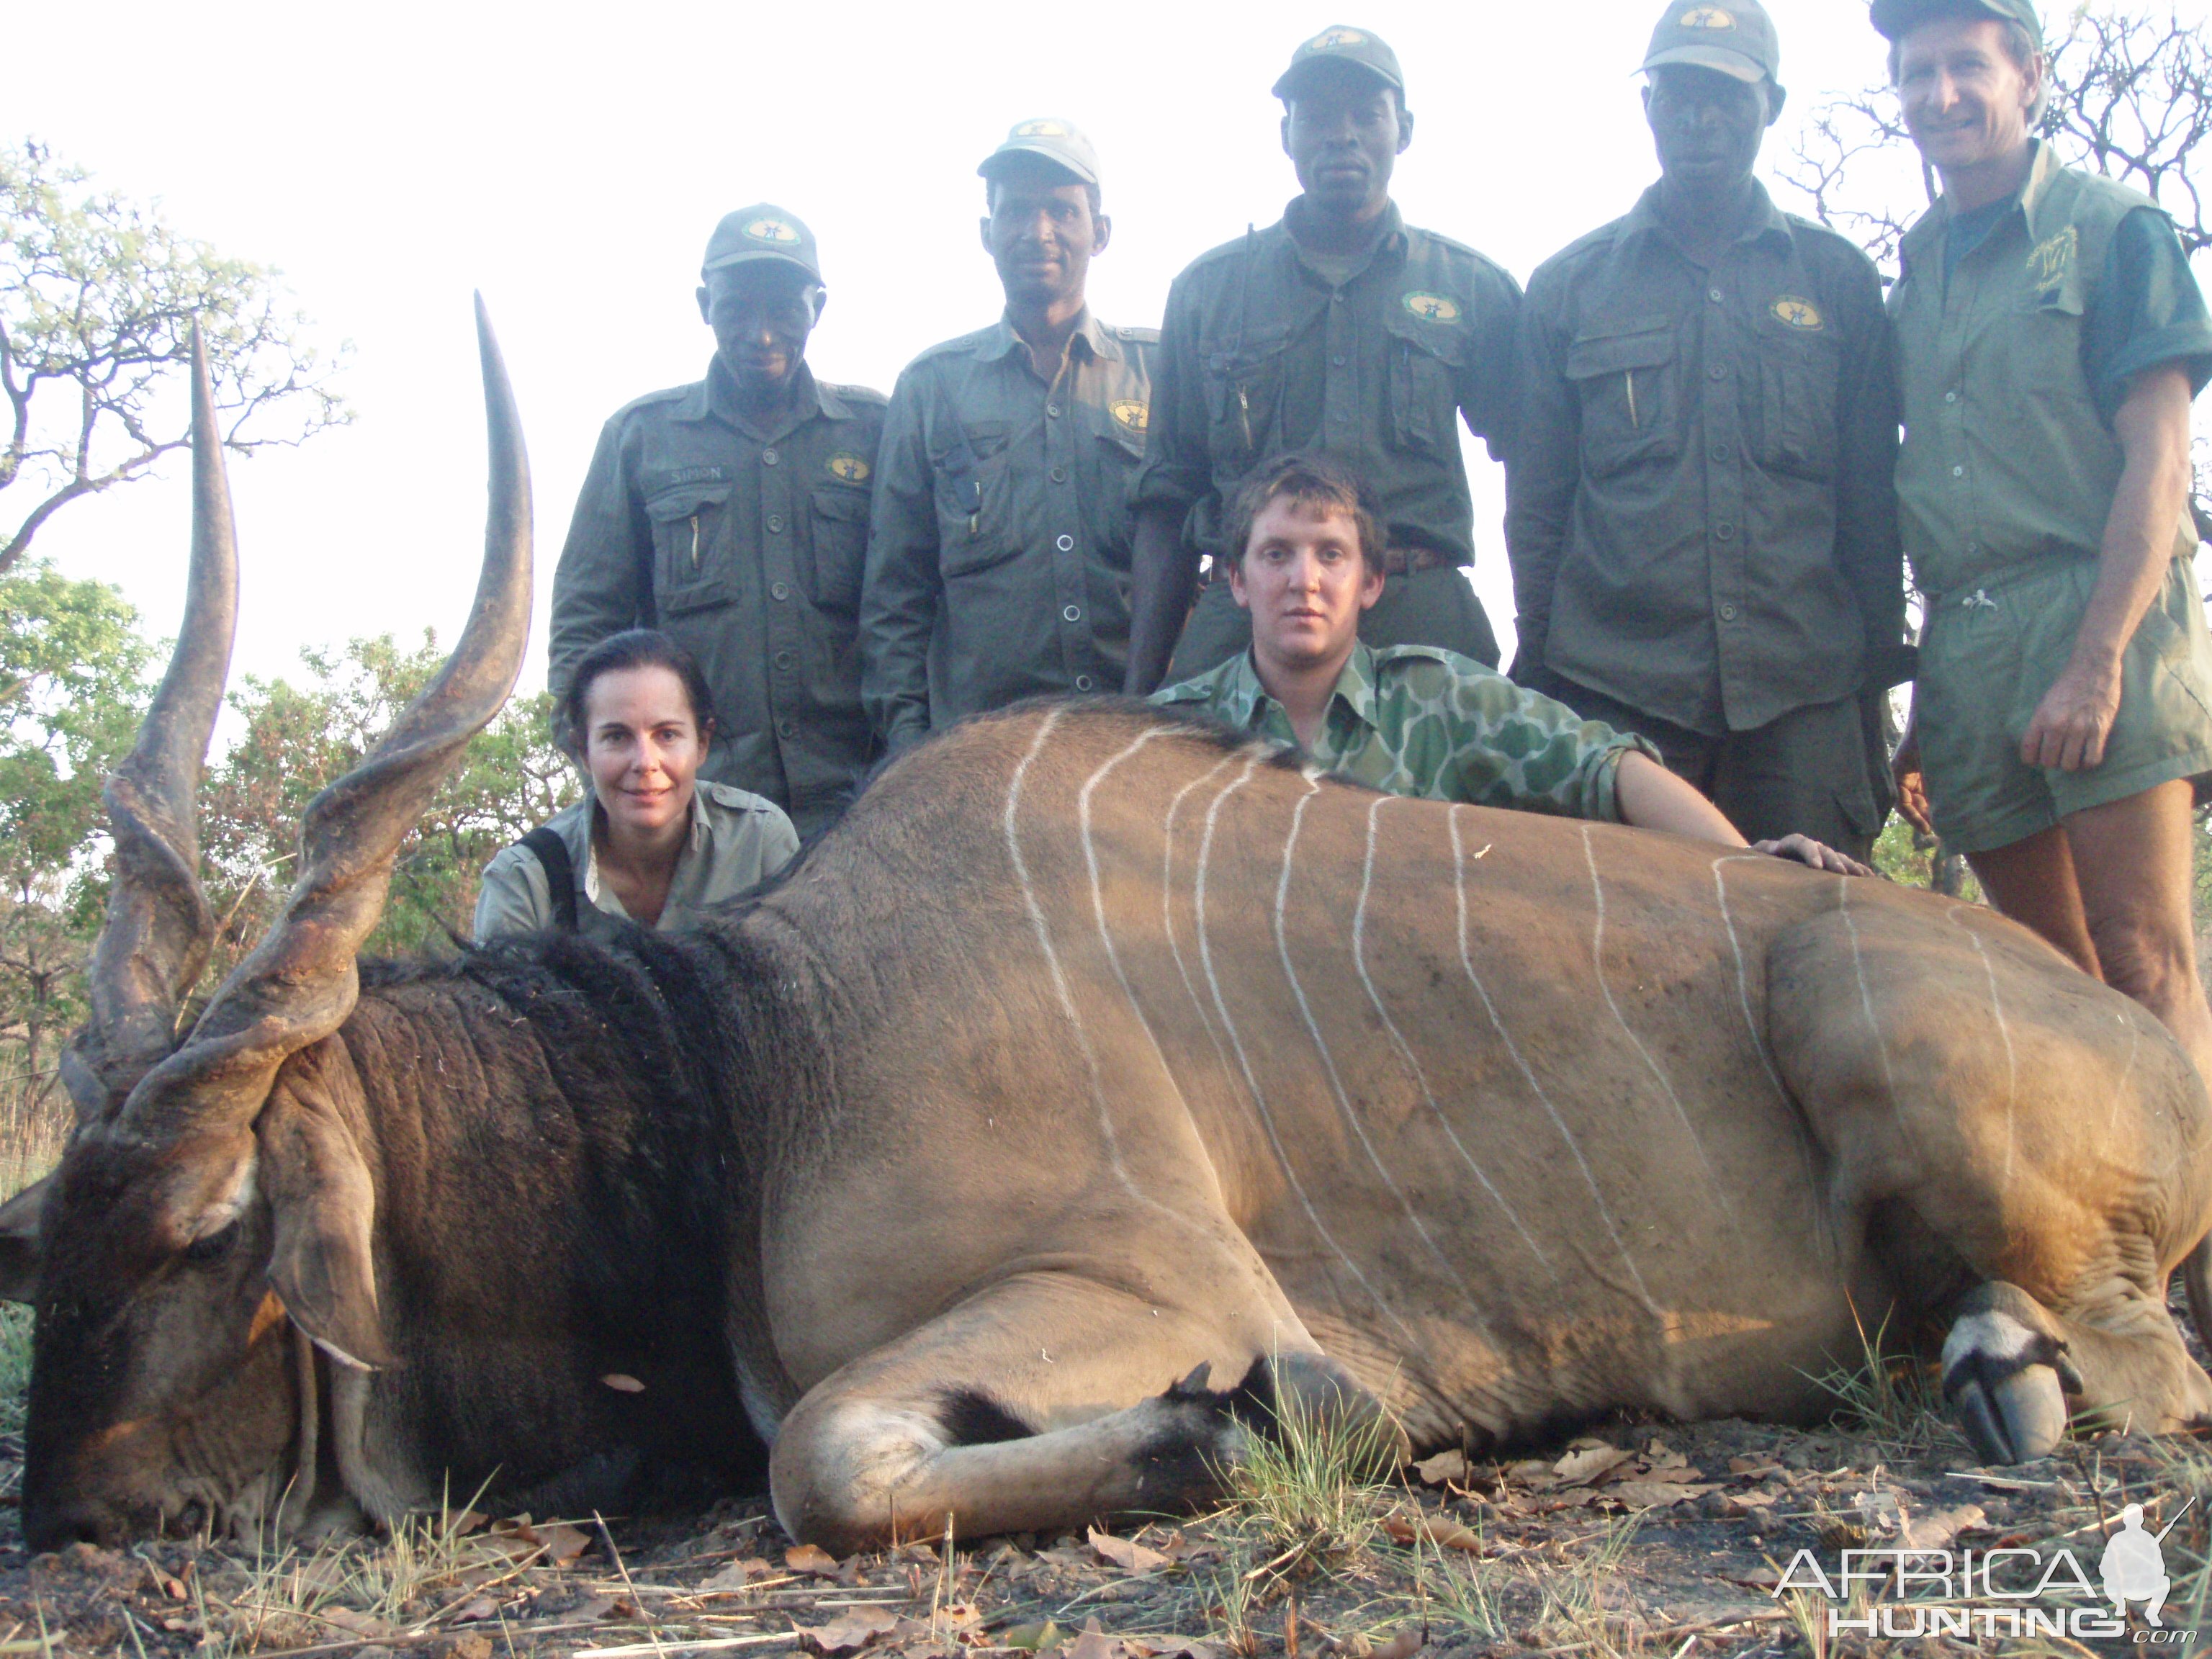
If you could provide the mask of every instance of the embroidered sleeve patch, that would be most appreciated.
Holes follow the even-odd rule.
[[[1412,291],[1402,295],[1401,303],[1411,314],[1427,321],[1445,324],[1458,320],[1462,313],[1459,303],[1447,296],[1426,291]]]
[[[1796,296],[1784,295],[1776,300],[1771,308],[1772,315],[1791,328],[1806,331],[1820,331],[1825,328],[1825,320],[1821,313],[1811,301]]]
[[[834,476],[846,482],[856,483],[866,481],[872,472],[871,464],[859,454],[849,452],[840,452],[831,455],[826,463],[827,470]]]
[[[1143,402],[1133,400],[1117,400],[1109,404],[1109,411],[1116,422],[1131,430],[1140,433],[1146,431],[1148,425],[1148,405]]]

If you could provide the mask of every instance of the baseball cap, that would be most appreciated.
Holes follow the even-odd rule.
[[[1088,137],[1071,122],[1056,118],[1036,118],[1016,123],[1002,143],[988,155],[977,168],[978,175],[991,179],[1006,159],[1017,155],[1036,155],[1073,174],[1079,182],[1095,186],[1101,183],[1097,154]]]
[[[1979,14],[2024,26],[2039,42],[2042,39],[2042,27],[2033,0],[1874,0],[1870,14],[1874,27],[1887,39],[1894,40],[1923,21],[1941,16]]]
[[[1296,48],[1288,67],[1271,88],[1273,96],[1287,100],[1314,64],[1330,62],[1348,63],[1363,69],[1402,95],[1405,85],[1396,55],[1384,41],[1370,32],[1341,25],[1331,25]]]
[[[777,260],[796,266],[820,283],[822,279],[814,234],[798,216],[774,204],[763,202],[727,214],[719,222],[710,238],[702,267],[702,277],[714,270],[757,260]]]
[[[1714,70],[1745,82],[1778,81],[1779,58],[1778,40],[1772,22],[1759,0],[1671,0],[1654,32],[1642,69],[1644,72],[1664,65],[1684,64]]]

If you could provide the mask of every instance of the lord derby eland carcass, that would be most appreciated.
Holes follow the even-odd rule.
[[[573,1511],[741,1482],[766,1445],[776,1512],[793,1535],[843,1551],[918,1532],[1042,1529],[1201,1502],[1288,1399],[1343,1416],[1388,1413],[1413,1449],[1507,1443],[1617,1408],[1807,1418],[1828,1403],[1808,1377],[1860,1354],[1858,1328],[1893,1308],[1941,1345],[1947,1394],[1985,1458],[2040,1456],[2081,1407],[2170,1430],[2212,1417],[2212,1389],[2165,1310],[2166,1279],[2212,1226],[2206,1091],[2158,1023],[1987,909],[1652,833],[1370,794],[1236,739],[1124,702],[1034,704],[965,724],[897,761],[782,879],[693,935],[545,939],[416,964],[358,963],[403,833],[516,675],[530,598],[527,482],[510,395],[486,332],[493,496],[483,586],[450,664],[374,753],[309,809],[298,884],[276,924],[185,1029],[177,1012],[208,950],[191,803],[227,657],[234,577],[220,455],[202,404],[191,599],[169,677],[111,794],[118,878],[70,1079],[82,1121],[56,1175],[0,1212],[9,1287],[37,1307],[22,1512],[33,1544],[112,1538],[204,1511],[240,1526],[392,1519],[454,1492]]]

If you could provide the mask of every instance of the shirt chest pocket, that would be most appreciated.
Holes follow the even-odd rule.
[[[1127,568],[1129,540],[1127,521],[1129,489],[1146,453],[1143,432],[1128,430],[1121,422],[1109,417],[1088,446],[1095,476],[1086,482],[1085,506],[1088,516],[1092,549],[1120,568]]]
[[[1389,436],[1395,448],[1439,459],[1456,453],[1460,378],[1468,360],[1468,343],[1462,330],[1421,319],[1409,313],[1387,318]]]
[[[1013,518],[1009,453],[1010,426],[1002,421],[955,423],[951,441],[932,457],[939,523],[940,575],[949,579],[985,568],[1012,556],[1018,546]]]
[[[820,484],[812,493],[811,599],[818,608],[845,613],[857,611],[866,559],[870,518],[870,493],[865,489]]]
[[[1243,342],[1231,349],[1207,349],[1203,358],[1209,421],[1209,449],[1218,468],[1242,473],[1279,445],[1279,422],[1284,391],[1285,339],[1279,337]]]
[[[1834,477],[1839,428],[1837,416],[1841,354],[1831,334],[1803,332],[1770,324],[1759,330],[1762,428],[1759,459],[1763,466],[1774,471],[1821,481]]]
[[[731,486],[726,483],[678,486],[647,500],[645,509],[653,526],[654,597],[659,614],[667,617],[736,600],[735,574],[723,545]]]
[[[1581,422],[1581,453],[1585,472],[1602,477],[1649,462],[1674,459],[1680,453],[1677,341],[1670,320],[1656,317],[1613,327],[1594,329],[1576,337],[1567,349],[1565,372],[1577,388]]]

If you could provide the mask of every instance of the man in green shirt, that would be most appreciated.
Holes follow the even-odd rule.
[[[1943,197],[1903,240],[1903,273],[1890,298],[1906,432],[1897,473],[1904,543],[1927,607],[1912,728],[1895,763],[1905,813],[1965,853],[1996,904],[2160,1016],[2212,1079],[2212,1025],[2193,955],[2191,799],[2212,776],[2212,648],[2193,579],[2190,404],[2212,373],[2212,327],[2172,225],[2149,200],[2100,176],[2065,167],[2033,132],[2045,98],[2046,63],[2031,0],[1875,0],[1908,129],[1943,183]]]
[[[1281,138],[1303,190],[1279,222],[1202,255],[1176,278],[1167,301],[1146,464],[1137,489],[1128,691],[1136,695],[1236,657],[1250,637],[1244,616],[1227,593],[1224,519],[1243,480],[1273,457],[1299,450],[1339,455],[1373,483],[1384,505],[1386,594],[1365,616],[1360,632],[1372,644],[1424,642],[1495,665],[1497,641],[1465,572],[1474,558],[1472,506],[1459,434],[1462,420],[1499,456],[1509,435],[1516,284],[1504,270],[1463,245],[1406,224],[1389,193],[1393,168],[1414,133],[1396,56],[1371,32],[1337,26],[1301,44],[1273,90],[1285,105]],[[1202,556],[1214,559],[1210,583],[1191,605]]]
[[[1534,273],[1522,315],[1519,433],[1508,464],[1508,535],[1518,609],[1516,679],[1656,743],[1668,763],[1753,836],[1802,830],[1866,856],[1887,811],[1887,755],[1866,743],[1872,691],[1903,678],[1904,592],[1893,483],[1899,426],[1887,327],[1874,264],[1846,238],[1777,209],[1753,171],[1765,134],[1783,107],[1778,36],[1759,0],[1668,0],[1646,52],[1644,105],[1662,173],[1628,214],[1578,240]]]
[[[807,835],[834,819],[875,752],[861,705],[856,631],[873,467],[882,428],[884,398],[870,389],[817,383],[804,359],[805,345],[827,301],[813,234],[794,214],[762,203],[726,216],[710,237],[696,299],[717,347],[703,381],[646,395],[617,412],[602,431],[553,580],[549,682],[558,707],[576,664],[601,640],[636,627],[659,627],[688,650],[702,668],[720,724],[701,775],[771,799]]]
[[[1097,160],[1087,137],[1063,119],[1022,121],[977,169],[988,184],[982,240],[998,269],[1006,307],[998,323],[927,349],[900,376],[885,422],[861,616],[862,692],[877,733],[894,752],[963,716],[1037,694],[1117,691],[1125,669],[1128,634],[1128,491],[1145,448],[1154,330],[1105,325],[1090,313],[1085,292],[1090,260],[1108,246],[1112,227],[1102,207]]]
[[[1370,550],[1383,536],[1379,495],[1334,457],[1292,455],[1271,463],[1245,484],[1232,508],[1227,586],[1252,620],[1250,648],[1207,672],[1158,692],[1152,701],[1298,748],[1334,774],[1388,793],[1629,823],[1740,848],[1747,842],[1711,803],[1663,767],[1648,739],[1617,732],[1456,653],[1426,646],[1369,647],[1358,637],[1358,617],[1381,598],[1387,577]],[[1793,835],[1758,848],[1841,873],[1867,873],[1863,866],[1815,842]]]

